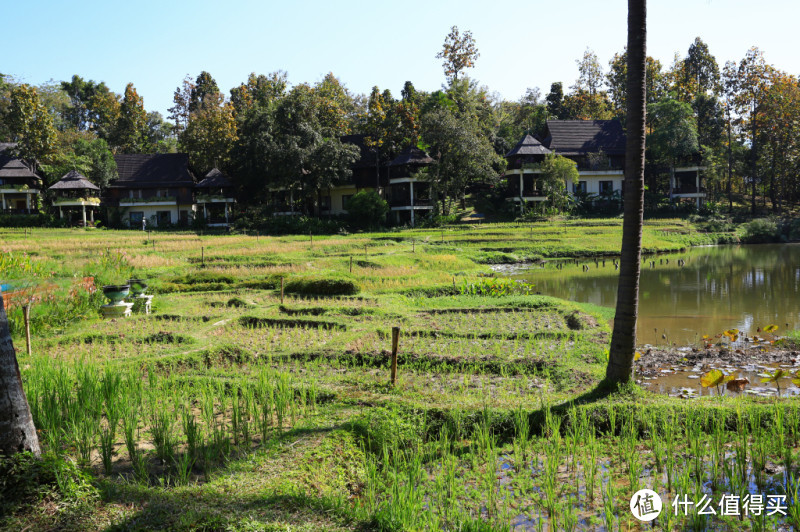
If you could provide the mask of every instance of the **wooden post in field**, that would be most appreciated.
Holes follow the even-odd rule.
[[[30,320],[30,313],[31,305],[29,301],[23,308],[23,313],[25,330],[27,355],[30,356],[32,352],[31,345]]]
[[[441,234],[441,241],[443,244],[444,240],[444,232],[442,229]]]
[[[281,304],[285,303],[284,302],[284,279],[285,278],[281,277],[280,286],[280,294]]]
[[[152,242],[153,249],[155,252],[155,242],[153,239]]]
[[[456,283],[454,275],[452,278],[454,293],[456,292]]]
[[[364,244],[364,248],[365,260],[367,260],[368,256],[367,248],[367,244]]]
[[[395,386],[396,382],[397,370],[397,357],[400,331],[400,327],[396,326],[392,328],[392,339],[391,380],[391,385]]]
[[[310,231],[309,235],[310,237],[310,247],[314,248],[313,247],[313,235]]]
[[[351,254],[350,259],[349,268],[349,272],[352,273],[353,262],[353,258]]]
[[[415,240],[412,240],[412,253],[415,253]]]
[[[205,267],[204,266],[204,247],[201,246],[201,266]]]

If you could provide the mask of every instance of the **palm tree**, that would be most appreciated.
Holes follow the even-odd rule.
[[[627,78],[626,149],[624,195],[624,215],[617,303],[605,382],[616,383],[627,382],[631,377],[636,341],[636,325],[637,321],[644,197],[644,184],[646,93],[645,69],[646,65],[646,0],[628,0]]]
[[[22,384],[19,368],[10,334],[7,315],[4,307],[2,295],[0,293],[0,457],[7,457],[20,452],[29,451],[37,456],[41,455],[38,438]]]

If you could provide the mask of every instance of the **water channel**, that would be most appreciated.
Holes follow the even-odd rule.
[[[733,327],[748,335],[756,334],[757,328],[776,323],[781,334],[800,325],[800,244],[765,244],[760,245],[740,245],[690,248],[686,252],[645,256],[642,263],[637,343],[657,345],[675,344],[679,346],[697,344],[703,335],[715,336]],[[618,273],[612,258],[596,262],[550,261],[546,264],[512,272],[512,277],[534,283],[536,292],[578,302],[586,302],[613,308],[616,300]]]

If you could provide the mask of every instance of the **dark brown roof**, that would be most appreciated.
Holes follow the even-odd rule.
[[[222,173],[219,169],[213,167],[200,182],[195,185],[196,188],[221,188],[232,187],[233,185],[229,178]]]
[[[40,181],[40,177],[30,169],[30,168],[25,162],[18,158],[14,157],[9,153],[10,149],[16,146],[16,143],[0,143],[0,179],[11,178],[17,178]]]
[[[542,145],[543,144],[529,134],[526,134],[517,144],[512,150],[507,153],[505,157],[508,158],[515,156],[546,155],[552,152]]]
[[[119,154],[114,156],[117,166],[119,178],[111,182],[110,188],[152,188],[174,186],[194,186],[194,178],[188,167],[188,155],[181,153],[173,154]]]
[[[354,134],[340,137],[341,142],[352,144],[358,147],[360,151],[360,157],[352,166],[352,168],[375,168],[376,164],[377,152],[371,149],[366,145],[365,140],[366,135],[362,134]]]
[[[423,151],[415,147],[409,147],[404,150],[393,160],[389,164],[389,166],[395,166],[414,165],[421,166],[430,164],[436,161],[429,156]]]
[[[562,155],[582,155],[588,153],[601,151],[610,155],[619,155],[625,153],[626,139],[621,123],[616,120],[548,120],[546,123],[547,133],[544,143],[550,150]]]
[[[101,190],[97,186],[92,183],[84,176],[75,170],[72,170],[66,174],[57,182],[47,190],[83,190],[87,189],[94,190]]]

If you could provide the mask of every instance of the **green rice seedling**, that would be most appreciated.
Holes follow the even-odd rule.
[[[601,491],[603,506],[603,514],[606,530],[610,531],[614,529],[614,523],[617,521],[615,513],[615,500],[617,496],[616,490],[615,490],[611,480],[607,478],[606,480],[605,487],[601,486]]]
[[[593,431],[590,431],[586,446],[586,457],[583,468],[584,474],[584,479],[587,495],[590,501],[594,501],[594,489],[598,467],[598,457],[599,451],[597,442]]]
[[[242,416],[241,407],[241,388],[236,384],[232,389],[231,402],[231,434],[234,446],[238,446],[240,442],[239,437]]]
[[[189,481],[195,461],[195,459],[191,456],[189,452],[185,452],[178,457],[173,458],[174,467],[176,472],[176,480],[179,485],[187,485]]]
[[[112,462],[114,454],[115,432],[111,427],[107,426],[102,428],[99,436],[101,457],[104,471],[106,475],[111,475],[112,471]]]
[[[174,457],[174,449],[175,445],[173,429],[174,419],[171,412],[167,407],[163,407],[152,414],[150,420],[150,430],[157,457],[165,464],[172,464]]]
[[[96,434],[96,425],[94,421],[91,417],[83,417],[70,422],[71,439],[78,452],[81,463],[86,466],[90,465],[91,459],[91,453],[95,446]]]
[[[140,457],[137,446],[137,436],[139,417],[139,406],[132,401],[123,402],[122,420],[123,424],[123,430],[126,449],[130,460],[134,468]]]
[[[186,439],[187,449],[187,453],[191,458],[192,460],[196,460],[198,456],[198,446],[201,437],[200,430],[195,417],[189,408],[185,406],[182,411],[181,417],[183,432]]]
[[[529,419],[527,414],[520,405],[514,412],[515,436],[513,442],[515,461],[515,467],[518,472],[522,471],[527,463],[529,455],[530,437],[530,432]]]
[[[784,491],[788,508],[787,511],[787,520],[794,528],[796,530],[800,529],[800,478],[798,478],[796,472],[787,470],[787,481]]]

